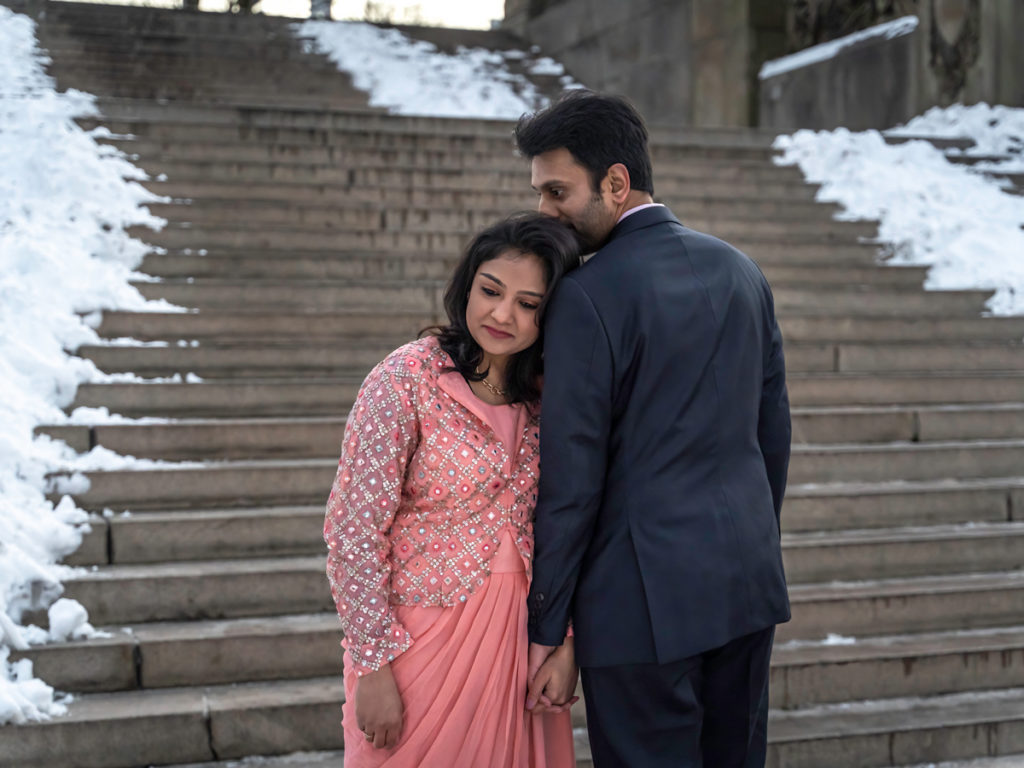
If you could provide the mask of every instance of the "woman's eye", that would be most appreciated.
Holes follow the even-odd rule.
[[[483,293],[488,296],[495,297],[499,295],[498,292],[483,285],[482,289]]]
[[[528,310],[536,310],[538,307],[538,305],[533,303],[527,302],[520,302],[520,305],[524,308]]]

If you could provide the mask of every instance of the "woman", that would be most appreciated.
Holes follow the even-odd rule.
[[[473,239],[444,296],[448,325],[393,352],[370,373],[360,390],[347,424],[337,476],[328,502],[324,533],[328,548],[327,573],[345,633],[345,768],[439,766],[447,768],[572,768],[574,761],[568,706],[553,706],[541,715],[525,711],[527,667],[526,601],[538,475],[538,424],[541,366],[541,318],[546,298],[562,275],[580,263],[575,238],[562,224],[537,214],[519,214],[488,228]],[[576,684],[570,637],[550,661],[553,678],[545,692],[552,702],[567,702]]]

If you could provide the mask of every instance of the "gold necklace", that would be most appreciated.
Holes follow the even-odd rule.
[[[506,393],[504,389],[496,386],[489,382],[486,377],[480,380],[483,385],[494,395],[501,398],[506,398]],[[482,375],[477,366],[476,372],[478,375]]]

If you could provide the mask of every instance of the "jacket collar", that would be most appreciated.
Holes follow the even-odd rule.
[[[680,224],[678,220],[667,207],[663,206],[646,208],[630,215],[618,222],[611,231],[607,243],[602,248],[614,240],[627,234],[652,226],[668,222]]]

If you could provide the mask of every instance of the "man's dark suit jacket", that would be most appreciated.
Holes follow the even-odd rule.
[[[731,640],[790,618],[780,547],[779,514],[787,475],[791,433],[782,344],[769,285],[752,260],[722,241],[683,227],[667,208],[653,206],[629,215],[613,229],[610,241],[583,266],[560,281],[546,311],[544,348],[545,370],[541,420],[541,479],[535,527],[536,551],[529,601],[529,639],[547,645],[560,645],[572,617],[577,661],[582,667],[674,661],[724,645]]]

